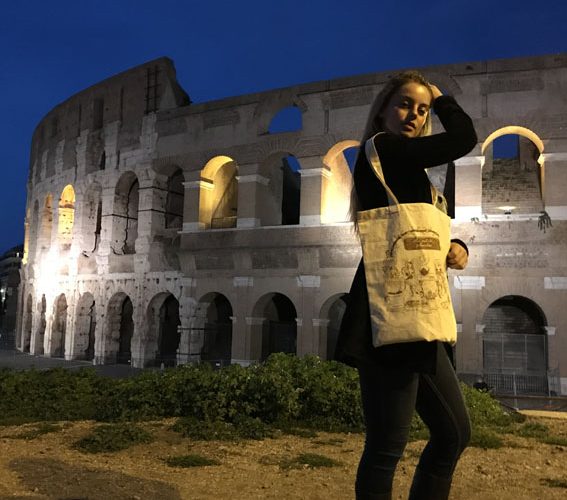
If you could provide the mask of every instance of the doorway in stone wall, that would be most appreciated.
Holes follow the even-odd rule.
[[[177,351],[179,347],[180,335],[178,328],[180,324],[179,311],[179,302],[171,293],[164,301],[160,308],[159,313],[158,351],[156,357],[156,363],[158,367],[162,364],[166,367],[172,367],[176,365],[177,357]]]
[[[67,303],[65,294],[61,294],[55,302],[52,328],[51,335],[51,347],[50,351],[51,357],[65,357],[66,328],[67,322]]]
[[[232,306],[226,297],[218,292],[213,295],[208,297],[210,301],[206,311],[206,316],[204,328],[203,346],[201,352],[201,360],[212,363],[216,366],[221,366],[230,364],[232,355]]]
[[[270,354],[279,352],[293,354],[297,354],[297,313],[295,307],[289,298],[282,294],[278,293],[274,293],[265,298],[262,317],[265,319],[262,326],[262,351],[261,359],[265,360]]]
[[[522,394],[548,394],[548,352],[545,315],[536,303],[524,297],[511,295],[500,298],[492,303],[486,311],[483,318],[484,329],[483,336],[483,360],[485,381],[498,392]]]
[[[131,341],[134,333],[133,310],[133,304],[128,296],[122,303],[120,319],[119,336],[119,343],[117,357],[117,364],[131,364],[132,359],[131,346]]]

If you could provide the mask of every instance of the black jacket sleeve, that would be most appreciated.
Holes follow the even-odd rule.
[[[446,132],[428,136],[413,138],[383,134],[376,136],[375,142],[382,166],[386,171],[393,166],[407,172],[417,169],[421,170],[446,163],[457,159],[469,153],[477,143],[477,138],[472,121],[469,117],[451,96],[440,96],[435,101],[433,107]]]

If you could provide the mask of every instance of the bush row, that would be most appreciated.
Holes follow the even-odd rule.
[[[182,366],[162,371],[148,370],[133,378],[113,379],[97,375],[93,369],[85,369],[75,372],[59,368],[46,371],[0,371],[0,421],[7,423],[48,420],[82,420],[115,421],[157,419],[167,417],[191,417],[201,420],[233,423],[244,416],[267,423],[292,421],[323,430],[362,430],[363,423],[357,371],[340,363],[321,360],[314,356],[299,357],[282,354],[273,354],[263,363],[244,368],[236,364],[216,371],[206,364]],[[507,425],[512,419],[491,396],[463,386],[473,424],[484,425]],[[422,427],[416,419],[415,428]]]

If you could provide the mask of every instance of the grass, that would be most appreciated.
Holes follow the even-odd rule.
[[[563,488],[567,489],[567,480],[558,479],[544,478],[540,480],[540,484],[551,487],[558,488]]]
[[[214,459],[212,459],[196,454],[188,454],[190,455],[175,456],[165,459],[166,464],[171,467],[188,468],[193,467],[212,466],[216,465],[220,465],[220,462]]]
[[[469,446],[474,447],[485,449],[497,449],[503,447],[504,443],[502,439],[499,434],[495,431],[491,429],[483,427],[478,427],[473,429]]]
[[[74,443],[73,447],[83,452],[90,453],[97,453],[114,452],[122,450],[138,444],[150,443],[153,439],[152,435],[138,426],[130,423],[121,423],[119,424],[101,425],[95,428],[89,435]]]
[[[335,446],[340,446],[346,442],[344,439],[335,438],[332,438],[328,439],[321,439],[312,441],[313,444],[317,445],[326,446],[324,445]]]
[[[322,455],[311,453],[302,453],[293,458],[280,461],[279,466],[284,469],[305,468],[335,467],[341,465],[341,463],[331,458]]]
[[[18,439],[31,440],[41,436],[49,433],[58,432],[64,429],[64,426],[52,423],[45,422],[39,424],[35,427],[24,431],[18,434],[11,436],[5,436],[13,439]]]

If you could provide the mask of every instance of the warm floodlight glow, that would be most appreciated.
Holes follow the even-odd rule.
[[[200,226],[204,228],[217,227],[232,227],[236,225],[236,218],[238,191],[238,184],[236,179],[237,171],[237,164],[232,158],[225,156],[218,156],[211,159],[201,171],[201,178],[199,202],[199,220]]]
[[[39,264],[37,272],[37,289],[39,294],[45,294],[47,300],[49,300],[54,297],[59,288],[58,277],[58,250],[52,246],[48,252],[43,255]]]
[[[63,191],[59,202],[58,229],[59,240],[61,244],[66,244],[71,242],[72,232],[74,222],[75,200],[75,193],[72,185],[67,185]]]

